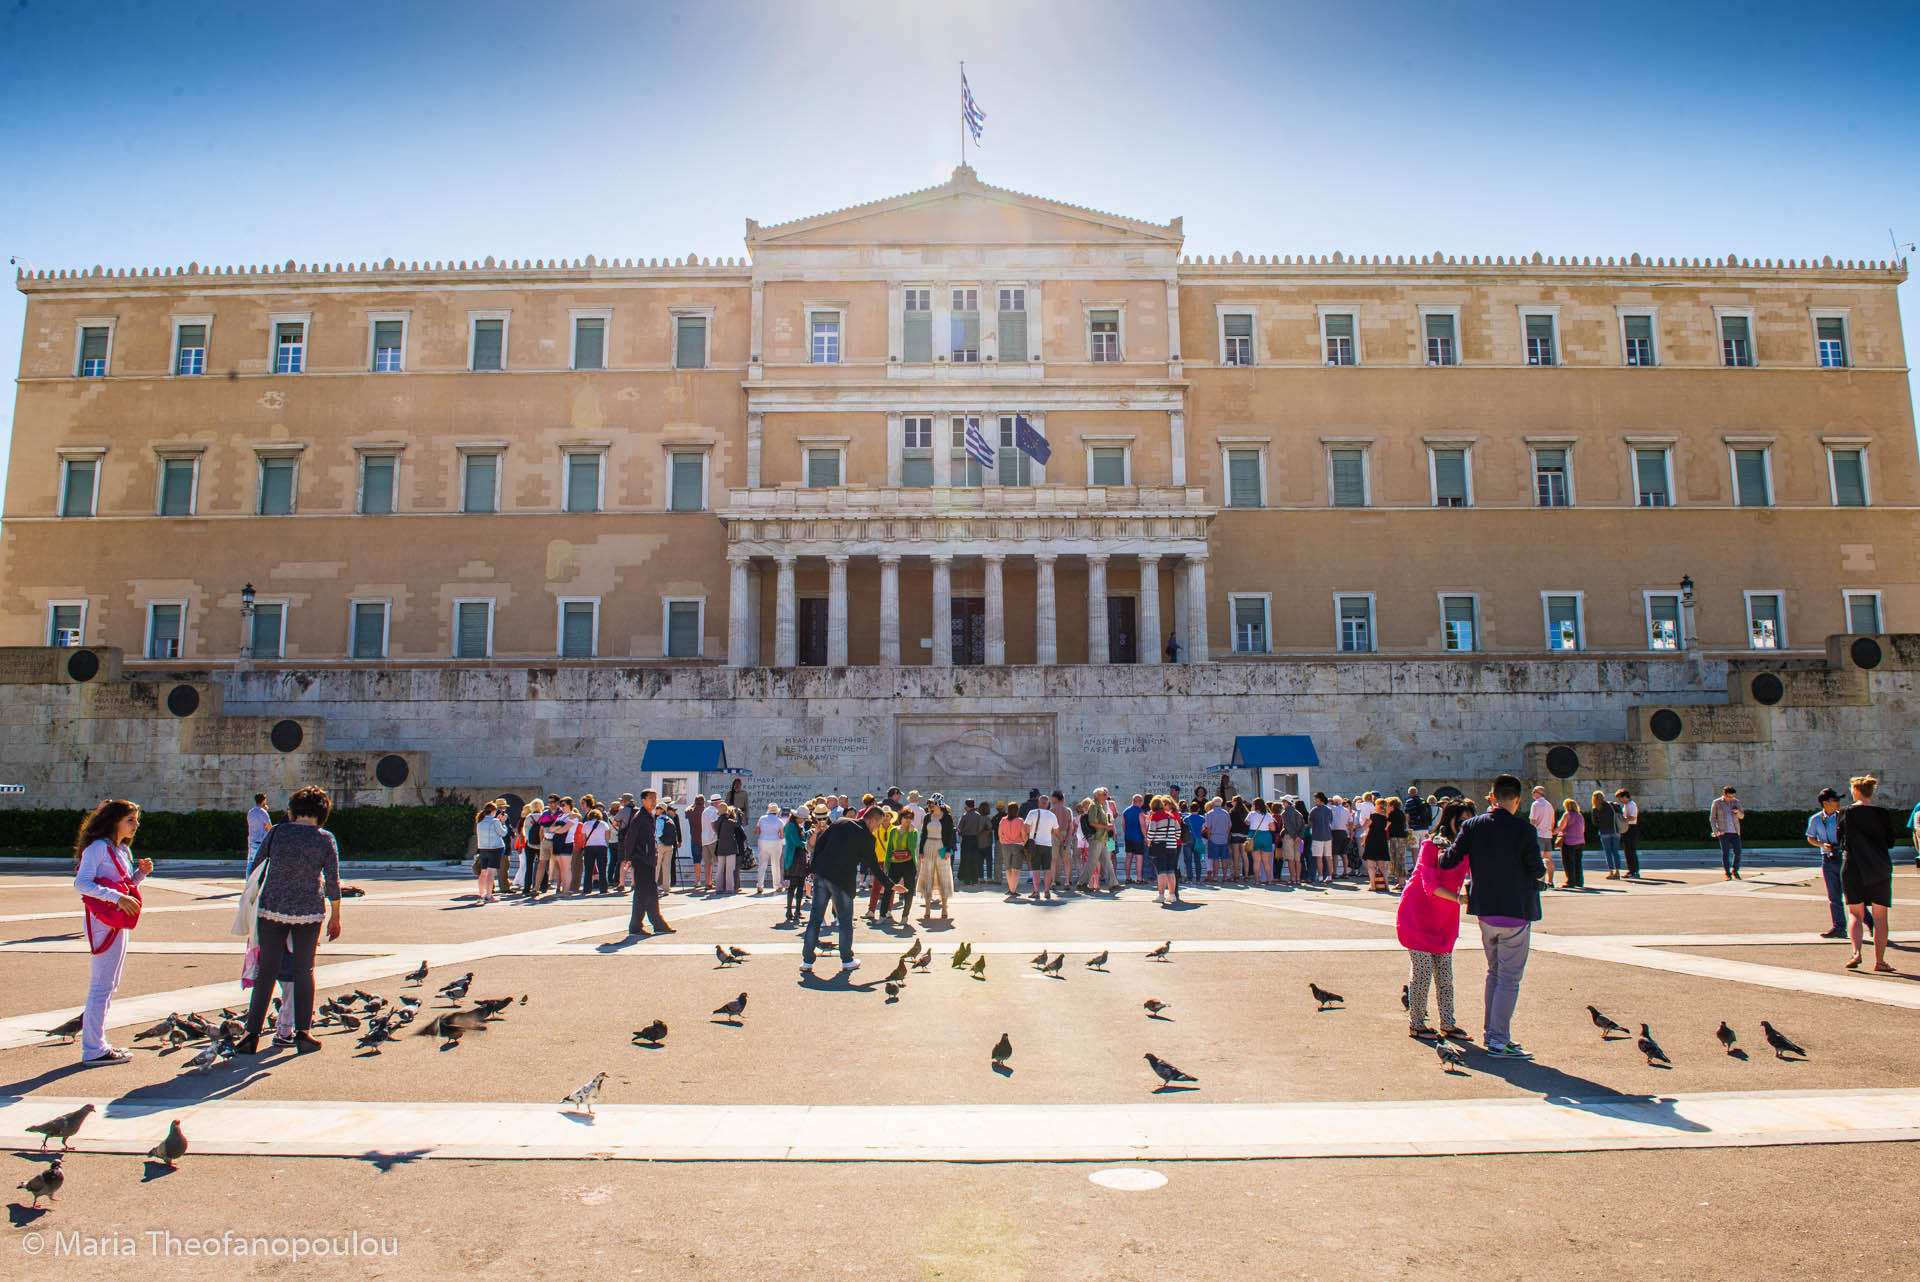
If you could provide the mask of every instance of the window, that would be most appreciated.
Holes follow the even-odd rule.
[[[950,486],[981,487],[985,482],[985,467],[967,450],[966,439],[967,431],[970,426],[976,433],[980,433],[980,419],[974,416],[955,416],[951,418],[950,457]]]
[[[900,479],[901,486],[923,488],[933,485],[933,461],[932,456],[933,418],[924,416],[910,416],[902,419],[902,451]]]
[[[829,311],[810,312],[811,363],[841,363],[841,313]]]
[[[79,358],[77,372],[79,377],[104,377],[107,372],[111,326],[83,326],[80,331]]]
[[[1680,596],[1672,593],[1649,593],[1645,594],[1649,649],[1657,651],[1677,651],[1684,648],[1683,616]]]
[[[1262,452],[1258,449],[1228,449],[1226,453],[1227,490],[1226,506],[1254,508],[1263,506],[1263,483]]]
[[[1117,309],[1096,309],[1088,312],[1089,340],[1089,360],[1095,362],[1117,362],[1121,360],[1119,323],[1121,315]]]
[[[980,358],[980,322],[978,288],[954,288],[951,292],[950,333],[950,359],[956,363],[977,363]]]
[[[831,488],[842,485],[841,469],[842,451],[835,448],[807,448],[806,453],[806,485],[811,488]]]
[[[1525,333],[1525,348],[1527,364],[1533,366],[1552,366],[1556,365],[1555,346],[1555,317],[1551,314],[1523,314]]]
[[[372,324],[372,338],[373,346],[371,368],[372,372],[401,372],[404,367],[404,339],[405,323],[397,319],[387,320],[375,320]]]
[[[151,603],[148,608],[147,644],[145,650],[146,658],[164,660],[181,658],[182,651],[184,603]]]
[[[664,602],[663,633],[663,654],[669,658],[700,658],[703,627],[704,599],[678,599],[668,598]]]
[[[1222,316],[1222,349],[1221,362],[1226,365],[1249,366],[1254,364],[1253,341],[1253,315],[1245,313],[1227,313]]]
[[[1622,319],[1625,350],[1625,363],[1629,366],[1652,366],[1656,364],[1653,331],[1653,318],[1651,314],[1639,315],[1625,315]]]
[[[1442,596],[1441,605],[1445,649],[1452,653],[1478,650],[1477,602],[1471,595]]]
[[[391,514],[394,510],[394,488],[397,457],[393,455],[368,454],[361,457],[360,499],[359,510],[362,514]]]
[[[1097,486],[1123,486],[1127,484],[1128,452],[1125,447],[1113,446],[1093,446],[1089,452],[1089,468],[1090,484]]]
[[[1434,503],[1437,507],[1468,507],[1471,503],[1468,460],[1469,451],[1462,446],[1430,449]]]
[[[353,602],[350,640],[351,656],[356,659],[379,659],[387,657],[389,607],[386,601],[370,602]]]
[[[1666,507],[1671,505],[1670,452],[1667,448],[1634,448],[1633,453],[1635,486],[1637,507]]]
[[[197,468],[198,460],[196,456],[181,458],[163,458],[161,462],[159,516],[191,516],[195,511]]]
[[[84,644],[84,622],[86,606],[84,602],[54,602],[49,604],[49,627],[47,644],[54,647],[69,648]]]
[[[903,359],[909,363],[927,363],[933,360],[932,343],[931,288],[909,287],[904,290],[903,315]]]
[[[681,369],[702,369],[708,367],[709,318],[703,315],[680,315],[675,318],[675,367]]]
[[[999,447],[997,461],[997,478],[1000,486],[1030,486],[1035,484],[1032,457],[1017,447],[1017,415],[1001,415],[999,422]]]
[[[286,321],[274,323],[274,361],[273,372],[277,374],[295,374],[303,372],[306,341],[306,323],[301,321]]]
[[[1857,448],[1829,448],[1830,480],[1833,503],[1837,506],[1867,506],[1869,502],[1864,449]]]
[[[285,607],[283,603],[255,602],[248,640],[248,657],[256,659],[277,659],[282,657],[284,636]]]
[[[561,658],[587,659],[595,657],[597,650],[597,601],[590,599],[563,599],[559,601],[558,654]]]
[[[1270,597],[1265,594],[1253,595],[1234,595],[1229,597],[1232,621],[1233,649],[1237,654],[1264,654],[1269,652],[1269,617]]]
[[[259,461],[260,470],[257,514],[270,516],[293,514],[295,499],[297,458],[283,456],[262,456]]]
[[[1581,599],[1578,594],[1564,595],[1543,593],[1547,648],[1553,651],[1577,651],[1583,648],[1583,637]]]
[[[998,290],[998,361],[1023,363],[1028,361],[1026,289],[1021,287],[1006,287]]]
[[[472,659],[491,658],[494,602],[490,599],[482,600],[461,600],[455,602],[454,657]]]
[[[497,508],[500,455],[490,452],[468,452],[463,457],[462,511],[468,513],[493,513]]]
[[[1335,448],[1328,451],[1331,477],[1330,491],[1332,507],[1363,507],[1367,505],[1366,450],[1359,448]]]
[[[1827,368],[1845,368],[1849,363],[1844,318],[1836,316],[1816,317],[1816,334],[1819,366]]]
[[[1721,339],[1724,365],[1730,367],[1751,367],[1754,363],[1751,317],[1742,315],[1728,315],[1720,317]]]
[[[504,369],[504,356],[506,319],[502,317],[476,317],[471,320],[470,351],[470,370],[478,372],[499,371]]]
[[[1784,648],[1784,613],[1780,594],[1776,592],[1749,592],[1745,593],[1750,648],[1771,650]]]
[[[577,316],[573,322],[573,346],[572,367],[577,370],[600,370],[605,368],[605,353],[606,319],[602,317]],[[676,365],[680,364],[676,347]]]
[[[1424,326],[1427,364],[1437,366],[1452,366],[1457,364],[1457,317],[1451,313],[1429,313],[1424,316]]]
[[[1570,507],[1570,493],[1568,463],[1568,450],[1564,447],[1536,447],[1533,452],[1535,481],[1536,505],[1540,507]]]
[[[1736,505],[1744,507],[1771,507],[1769,452],[1765,447],[1735,448],[1732,452]]]
[[[1854,634],[1880,634],[1882,630],[1881,597],[1878,591],[1848,591],[1843,594],[1848,632]]]
[[[174,373],[179,376],[203,375],[205,371],[208,326],[204,323],[178,323],[175,330],[175,354]]]
[[[602,506],[601,495],[602,454],[597,451],[568,452],[566,459],[564,508],[572,513],[598,512]]]
[[[1338,647],[1341,652],[1359,653],[1372,652],[1375,647],[1373,619],[1373,597],[1369,595],[1336,595],[1336,607],[1338,626]]]
[[[1357,364],[1357,354],[1355,343],[1354,316],[1350,313],[1322,313],[1322,321],[1325,361],[1328,365],[1349,366]]]
[[[688,451],[673,451],[668,454],[670,476],[668,508],[672,511],[699,511],[705,508],[705,484],[706,456],[704,452]]]
[[[63,517],[92,517],[95,513],[100,459],[96,458],[67,458],[62,461],[62,484],[59,513]]]

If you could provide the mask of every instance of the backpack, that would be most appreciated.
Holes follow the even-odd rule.
[[[669,812],[664,815],[657,844],[677,847],[682,841],[680,826],[677,819]]]

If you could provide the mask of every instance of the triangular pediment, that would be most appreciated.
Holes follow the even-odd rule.
[[[941,186],[763,228],[749,219],[746,239],[750,248],[868,245],[1139,245],[1178,246],[1183,238],[1180,218],[1164,226],[1066,204],[982,184],[970,168],[963,167]]]

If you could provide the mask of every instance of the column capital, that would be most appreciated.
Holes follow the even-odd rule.
[[[850,560],[849,554],[839,553],[837,554],[829,554],[825,558],[830,567],[845,568]]]
[[[1006,554],[999,552],[990,552],[981,554],[981,560],[986,563],[996,565],[1003,564],[1006,558]]]
[[[954,559],[954,554],[946,551],[938,551],[929,554],[929,559],[936,564],[950,564]]]
[[[1110,560],[1110,554],[1102,552],[1100,553],[1090,553],[1086,554],[1086,560],[1091,564],[1096,563],[1104,565]]]
[[[900,553],[886,552],[878,555],[877,560],[884,567],[892,567],[897,569],[902,559]]]
[[[779,567],[783,570],[791,570],[797,560],[797,554],[784,551],[774,554],[774,559]]]
[[[726,558],[730,566],[745,566],[753,560],[753,553],[742,549],[729,549],[726,554]]]
[[[1144,552],[1137,555],[1137,560],[1144,564],[1156,564],[1163,559],[1161,554],[1156,552]]]
[[[1051,565],[1057,560],[1057,554],[1052,552],[1035,552],[1032,557],[1036,563]]]

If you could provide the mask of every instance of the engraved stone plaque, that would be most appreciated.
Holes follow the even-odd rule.
[[[1054,715],[972,716],[903,714],[895,717],[894,783],[938,789],[993,789],[1024,797],[1030,787],[1052,788],[1057,779],[1057,741]]]

